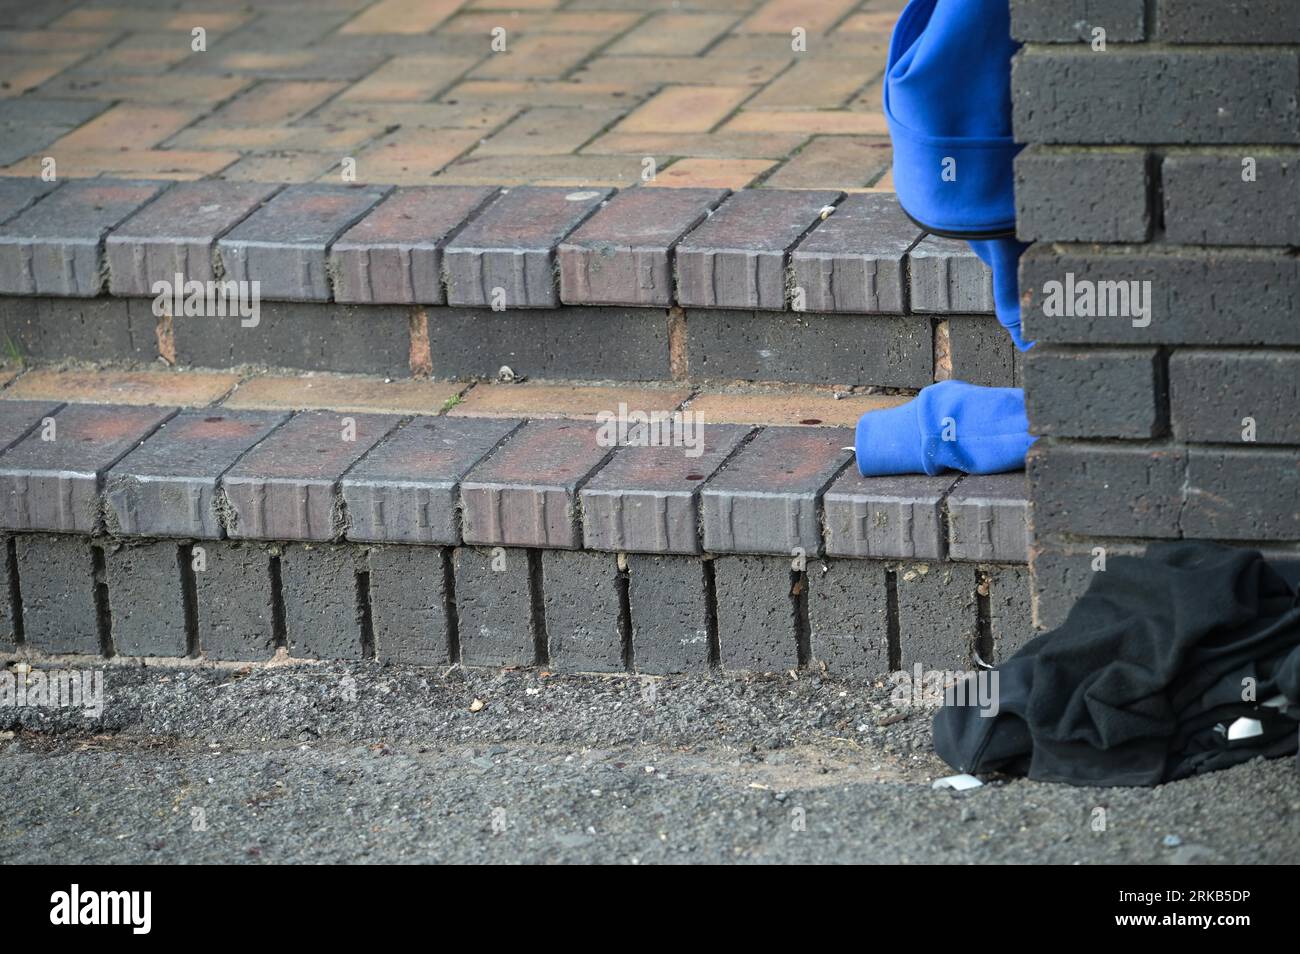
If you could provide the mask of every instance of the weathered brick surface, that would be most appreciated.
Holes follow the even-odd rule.
[[[989,589],[989,620],[995,659],[986,661],[1001,665],[1038,634],[1032,623],[1031,581],[1028,568],[1015,566],[998,566],[987,570]]]
[[[562,421],[533,421],[518,429],[498,450],[468,473],[461,483],[464,541],[471,544],[497,544],[516,546],[579,548],[582,540],[578,520],[578,490],[581,483],[615,448],[601,445],[600,431],[593,423]]]
[[[935,380],[958,380],[982,386],[997,387],[1020,386],[1021,357],[1008,333],[991,315],[953,315],[944,317],[937,323],[935,342]]]
[[[990,313],[994,311],[991,271],[978,258],[965,242],[929,235],[909,252],[911,309],[919,313]]]
[[[232,367],[247,364],[312,371],[380,374],[405,377],[410,375],[410,316],[408,310],[395,306],[358,306],[280,302],[263,302],[255,319],[238,317],[176,316],[172,321],[176,360],[179,365],[214,368]]]
[[[790,255],[790,273],[797,297],[802,289],[804,311],[901,314],[907,307],[905,256],[924,233],[904,215],[893,194],[858,194],[847,197],[832,214],[803,239]]]
[[[581,495],[585,547],[589,549],[662,553],[700,553],[699,526],[699,490],[751,431],[749,427],[729,425],[706,425],[698,435],[700,454],[690,456],[688,447],[669,445],[624,447],[582,487]]]
[[[1280,251],[1175,249],[1167,251],[1124,246],[1105,249],[1082,246],[1050,247],[1038,245],[1025,252],[1019,269],[1023,327],[1027,337],[1042,343],[1272,345],[1300,345],[1300,324],[1293,320],[1300,303],[1300,262]],[[1122,312],[1090,317],[1066,312],[1049,315],[1043,312],[1054,281],[1064,288],[1068,275],[1073,275],[1076,301],[1083,282],[1090,282],[1100,298],[1112,299],[1103,283],[1123,283],[1150,282],[1149,294],[1137,286],[1143,300],[1150,305],[1150,316]]]
[[[661,380],[671,377],[667,312],[655,309],[634,309],[563,307],[553,311],[496,311],[452,308],[430,310],[427,315],[432,374],[436,377],[471,377],[494,378],[502,366],[508,366],[518,375],[541,378],[632,381]]]
[[[525,550],[500,547],[489,548],[459,547],[453,553],[453,559],[459,629],[461,660],[465,665],[496,666],[533,665],[536,657],[529,559]]]
[[[1040,441],[1028,452],[1027,467],[1032,505],[1031,520],[1035,535],[1071,533],[1113,536],[1176,537],[1179,533],[1179,512],[1182,502],[1187,450],[1173,445],[1140,445],[1128,446]]]
[[[194,545],[190,562],[194,579],[199,652],[208,659],[229,660],[266,661],[275,653],[277,636],[275,590],[272,573],[272,554],[267,548],[256,544],[236,544],[212,541]]]
[[[735,311],[704,309],[687,311],[687,359],[691,378],[701,380],[735,380],[853,385],[862,384],[896,387],[921,387],[932,380],[932,338],[929,320],[921,316],[885,317],[881,316]]]
[[[418,418],[388,436],[344,476],[339,485],[347,511],[347,539],[358,541],[457,545],[460,541],[459,488],[461,479],[520,424],[519,420],[494,418]]]
[[[972,652],[977,636],[978,622],[976,569],[959,564],[931,563],[927,564],[904,564],[895,572],[901,668],[910,672],[918,663],[926,670],[968,670],[973,668]]]
[[[778,554],[789,555],[798,547],[809,557],[822,553],[820,518],[821,494],[849,459],[853,436],[848,429],[772,427],[759,432],[702,490],[703,539],[705,551]]]
[[[365,570],[364,551],[350,546],[301,544],[284,547],[280,559],[280,575],[283,598],[286,641],[289,655],[294,658],[331,659],[367,659],[374,649],[363,645],[361,595],[357,574]]]
[[[101,362],[124,361],[147,363],[157,360],[159,354],[156,336],[158,320],[152,313],[150,301],[106,298],[94,299],[52,298],[0,298],[0,326],[18,354],[30,361],[56,361],[68,358]]]
[[[840,192],[824,191],[749,190],[734,194],[707,220],[687,235],[676,248],[678,300],[683,306],[784,310],[786,306],[786,267],[788,252],[820,218],[821,210],[842,198]]]
[[[226,277],[240,281],[258,281],[263,298],[296,301],[326,301],[332,297],[326,261],[328,246],[387,194],[388,188],[315,184],[289,186],[218,241],[217,246]]]
[[[369,597],[376,653],[380,662],[408,665],[447,665],[451,660],[449,607],[444,550],[436,547],[404,546],[373,547],[368,553]]]
[[[791,560],[779,557],[732,555],[714,559],[720,663],[724,669],[775,672],[793,670],[799,665],[798,640],[794,607],[791,597],[792,579]]]
[[[112,623],[112,640],[115,652],[119,655],[181,657],[188,654],[188,629],[181,564],[181,549],[177,543],[168,541],[105,547],[104,554],[108,597]]]
[[[343,530],[336,492],[339,478],[397,424],[398,417],[313,411],[301,413],[278,428],[270,437],[256,446],[223,476],[222,483],[227,508],[225,515],[229,535],[233,538],[327,541],[336,538]]]
[[[186,281],[208,282],[214,279],[213,248],[217,238],[239,223],[274,193],[275,187],[266,184],[219,181],[178,182],[155,201],[114,229],[105,242],[105,255],[109,271],[109,288],[114,295],[154,297],[154,283],[165,282],[174,287],[177,273]]]
[[[1018,154],[1015,164],[1016,231],[1021,241],[1118,242],[1142,242],[1148,240],[1151,230],[1149,161],[1145,149],[1096,150],[1031,146]]]
[[[946,498],[948,555],[950,559],[1012,563],[1027,563],[1029,538],[1027,486],[1022,473],[962,477]]]
[[[1156,0],[1157,39],[1169,43],[1234,43],[1263,44],[1300,43],[1300,18],[1291,0]]]
[[[55,188],[57,184],[45,182],[39,179],[5,177],[0,179],[0,223],[7,221],[27,209]]]
[[[942,500],[956,481],[956,475],[863,478],[855,466],[850,466],[826,491],[823,503],[827,553],[832,556],[940,559],[944,557]]]
[[[1102,56],[1082,47],[1025,49],[1013,61],[1012,87],[1013,121],[1016,141],[1046,143],[1201,143],[1300,143],[1300,110],[1295,93],[1300,53],[1287,49],[1169,51],[1160,49],[1110,49]]]
[[[1039,535],[1035,539],[1031,556],[1031,600],[1033,624],[1040,631],[1049,631],[1063,624],[1070,608],[1091,584],[1096,573],[1109,572],[1111,559],[1117,556],[1140,555],[1145,549],[1145,545],[1090,542],[1068,544]]]
[[[91,179],[72,181],[0,227],[0,293],[28,295],[48,294],[90,298],[100,293],[103,283],[102,241],[107,232],[161,192],[162,184],[144,181]]]
[[[1145,0],[1011,0],[1011,29],[1013,38],[1025,42],[1048,42],[1055,43],[1078,42],[1091,43],[1094,39],[1094,30],[1101,29],[1107,42],[1136,42],[1146,38]]]
[[[180,412],[106,474],[104,495],[105,515],[111,533],[132,536],[186,537],[216,539],[224,535],[216,496],[220,477],[244,454],[288,418],[285,413],[199,409]]]
[[[673,301],[672,251],[679,240],[701,222],[727,195],[726,189],[683,189],[660,190],[632,189],[619,193],[568,237],[558,249],[560,299],[567,303],[591,304],[668,305]]]
[[[811,655],[814,663],[824,665],[832,676],[865,679],[889,672],[888,609],[885,566],[879,562],[864,560],[835,560],[808,564],[808,604]]]
[[[1229,350],[1179,350],[1169,358],[1169,381],[1172,424],[1175,437],[1186,441],[1232,443],[1244,442],[1253,424],[1253,441],[1262,444],[1300,444],[1300,416],[1295,412],[1300,403],[1300,355],[1292,352]]]
[[[486,209],[445,247],[444,260],[447,282],[447,299],[450,304],[501,308],[556,307],[559,302],[554,273],[556,250],[561,241],[611,194],[611,190],[525,187],[507,192]]]
[[[620,598],[618,590],[618,566],[613,554],[544,550],[541,554],[545,624],[551,665],[563,671],[621,672],[626,668],[620,620]]]
[[[14,593],[9,585],[2,585],[0,589],[0,652],[12,652],[16,650],[20,636],[20,624],[18,611],[13,599]],[[16,554],[13,550],[13,538],[6,535],[0,535],[0,567],[3,571],[5,583],[16,578],[17,570]]]
[[[630,608],[634,665],[638,672],[655,674],[708,672],[710,665],[709,624],[710,611],[704,561],[689,557],[632,553],[628,555],[628,600]]]
[[[1225,449],[1192,446],[1187,451],[1188,482],[1186,502],[1179,525],[1188,536],[1217,539],[1233,539],[1247,529],[1252,540],[1300,540],[1300,456],[1292,449]]]
[[[44,425],[27,435],[0,458],[0,496],[3,525],[6,529],[49,530],[83,533],[97,532],[101,522],[99,494],[104,474],[128,452],[176,411],[170,408],[78,404],[65,406]]]
[[[53,401],[29,400],[6,400],[0,401],[0,452],[7,450],[26,436],[44,420],[60,408],[60,404]]]
[[[1300,245],[1300,152],[1246,149],[1246,155],[1175,154],[1164,157],[1161,174],[1165,229],[1168,240],[1186,244],[1263,246],[1268,245]]]
[[[335,279],[334,300],[342,302],[441,304],[445,299],[441,277],[442,249],[452,234],[495,196],[497,190],[487,187],[402,187],[391,194],[333,243],[329,260]]]
[[[1025,355],[1026,408],[1032,434],[1072,437],[1104,437],[1142,439],[1160,435],[1165,428],[1167,418],[1164,381],[1160,354],[1153,348],[1112,349],[1062,349],[1039,345]]]
[[[33,649],[49,653],[69,653],[98,655],[101,651],[95,593],[95,559],[90,541],[82,536],[21,534],[15,537],[17,566],[20,580],[25,644]]]

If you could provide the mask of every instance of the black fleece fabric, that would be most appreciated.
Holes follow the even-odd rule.
[[[1143,557],[1111,557],[1059,628],[1036,637],[999,668],[997,715],[987,716],[977,706],[944,706],[934,720],[934,743],[938,754],[956,770],[971,773],[998,771],[1048,781],[1097,786],[1150,785],[1224,768],[1257,756],[1281,756],[1296,752],[1300,706],[1300,599],[1287,576],[1256,551],[1203,542],[1153,544]],[[1241,716],[1261,721],[1263,734],[1229,741],[1226,728]],[[1283,695],[1289,710],[1274,701]]]

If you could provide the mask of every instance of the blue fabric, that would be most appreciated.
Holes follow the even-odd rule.
[[[884,109],[893,143],[894,183],[900,204],[919,223],[935,231],[973,234],[1015,230],[1012,163],[1020,148],[1011,137],[1010,59],[1019,46],[1010,37],[1009,0],[911,0],[897,23],[891,41],[884,87]]]
[[[1027,351],[1033,343],[1024,341],[1021,331],[1021,317],[1018,287],[1018,262],[1021,255],[1028,246],[1012,238],[986,240],[969,240],[968,244],[974,252],[992,270],[995,307],[998,320],[1010,334],[1015,345],[1021,351]]]
[[[936,475],[950,469],[972,474],[990,474],[1022,469],[1027,450],[1034,440],[1029,434],[1022,389],[982,387],[959,381],[945,381],[925,387],[912,401],[895,408],[863,414],[856,427],[855,448],[858,468],[863,477],[921,473]]]

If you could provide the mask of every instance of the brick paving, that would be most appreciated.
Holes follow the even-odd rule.
[[[0,1],[0,176],[36,177],[52,157],[59,176],[329,183],[602,186],[656,185],[735,189],[756,186],[889,191],[889,143],[880,106],[880,83],[890,31],[904,0],[405,0],[149,0],[137,3]]]

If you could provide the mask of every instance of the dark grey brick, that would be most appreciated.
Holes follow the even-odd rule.
[[[690,376],[698,380],[738,380],[852,385],[859,384],[899,387],[920,387],[931,381],[933,348],[929,319],[919,316],[887,317],[879,316],[709,310],[692,310],[687,313],[687,353]]]
[[[1035,535],[1069,533],[1117,536],[1174,537],[1179,536],[1179,511],[1182,503],[1186,453],[1182,448],[1158,445],[1117,446],[1112,444],[1061,443],[1048,439],[1037,442],[1030,450],[1026,463],[1032,506],[1031,521]]]
[[[113,230],[104,243],[111,292],[116,295],[154,297],[154,283],[165,281],[170,288],[175,286],[178,272],[187,281],[207,282],[214,280],[213,249],[217,238],[240,222],[275,192],[276,187],[260,183],[213,181],[178,182],[155,201]]]
[[[176,411],[172,408],[76,404],[65,406],[52,417],[51,424],[34,430],[0,457],[0,497],[3,526],[8,529],[61,531],[85,533],[97,532],[101,525],[100,494],[104,473]]]
[[[941,508],[943,498],[956,481],[957,475],[862,478],[856,466],[850,466],[826,491],[823,502],[827,553],[833,556],[941,559],[944,555]]]
[[[788,558],[736,555],[714,559],[720,663],[724,669],[771,672],[792,670],[798,667],[798,643],[794,607],[791,597],[792,583],[792,563]]]
[[[992,313],[994,309],[991,271],[974,253],[966,242],[929,235],[909,252],[911,309],[919,313]]]
[[[400,419],[394,416],[313,411],[296,415],[245,455],[222,477],[227,531],[232,538],[327,541],[342,533],[342,515],[337,493],[337,482],[348,469],[394,427]]]
[[[708,425],[699,436],[702,452],[692,458],[682,446],[625,446],[580,490],[585,544],[589,549],[662,553],[700,553],[701,547],[698,533],[700,488],[752,430],[748,427],[732,425]]]
[[[88,299],[58,298],[0,298],[0,327],[17,354],[29,361],[58,361],[68,358],[100,362],[121,361],[144,363],[156,361],[159,355],[157,337],[158,318],[153,315],[150,301],[107,298]]]
[[[811,655],[815,663],[824,665],[831,676],[864,679],[888,673],[889,666],[886,572],[883,563],[863,560],[836,560],[808,564],[808,601]]]
[[[377,657],[383,663],[438,666],[450,664],[448,602],[443,549],[434,547],[404,546],[373,547],[368,554],[370,604]]]
[[[678,301],[685,306],[780,310],[786,309],[786,256],[808,230],[820,220],[821,210],[843,198],[839,191],[744,190],[729,197],[712,216],[683,238],[676,250]]]
[[[1023,473],[963,477],[949,493],[946,501],[948,557],[953,560],[985,561],[1009,563],[1027,563],[1029,539],[1027,486]]]
[[[327,264],[327,247],[389,192],[391,187],[300,184],[287,187],[216,243],[226,277],[237,281],[259,281],[261,298],[297,301],[328,301],[331,293]]]
[[[1300,323],[1294,319],[1300,308],[1300,263],[1279,252],[1236,250],[1191,250],[1149,251],[1144,247],[1117,247],[1103,251],[1095,247],[1035,245],[1021,258],[1020,289],[1023,303],[1022,316],[1026,337],[1045,343],[1271,345],[1300,345]],[[1077,300],[1081,281],[1092,282],[1100,300],[1113,298],[1101,283],[1123,283],[1150,282],[1147,316],[1126,314],[1086,317],[1068,313],[1044,314],[1044,309],[1055,297]],[[1075,295],[1065,292],[1072,280]],[[1058,296],[1050,294],[1058,288],[1064,293]]]
[[[0,227],[0,293],[31,295],[49,294],[76,297],[95,297],[104,285],[102,242],[108,231],[153,198],[163,189],[160,183],[128,180],[85,179],[72,181]]]
[[[41,535],[17,535],[15,539],[17,565],[20,579],[25,645],[40,652],[100,655],[101,651],[95,593],[95,558],[90,541],[85,536]]]
[[[558,252],[561,301],[568,303],[588,304],[669,305],[673,300],[672,250],[682,236],[697,226],[728,194],[726,189],[650,189],[634,188],[619,193],[564,241]]]
[[[1300,541],[1300,456],[1292,449],[1226,449],[1194,446],[1187,449],[1188,488],[1180,523],[1183,533],[1190,537],[1225,539]]]
[[[4,574],[3,581],[0,585],[0,653],[12,652],[16,650],[19,636],[19,622],[13,599],[13,592],[7,582],[16,578],[17,570],[17,560],[12,548],[13,538],[6,535],[0,535],[0,567]]]
[[[172,323],[177,364],[200,367],[225,368],[247,364],[296,369],[378,374],[404,378],[410,375],[410,315],[408,309],[395,306],[351,306],[347,305],[263,302],[255,319],[238,317],[176,316]]]
[[[181,568],[182,550],[176,542],[168,541],[105,547],[104,554],[113,646],[117,655],[180,657],[188,654],[187,620]]]
[[[1020,152],[1015,163],[1016,235],[1023,241],[1114,242],[1145,242],[1151,234],[1149,161],[1145,149],[1089,149],[1048,147],[1035,145]]]
[[[918,664],[925,670],[971,670],[974,666],[972,654],[978,630],[977,574],[973,567],[947,563],[906,564],[898,568],[895,578],[899,621],[900,660],[902,669],[910,672]]]
[[[1063,623],[1068,612],[1091,584],[1095,573],[1110,571],[1110,559],[1117,556],[1142,555],[1145,545],[1106,543],[1064,543],[1038,535],[1031,551],[1031,599],[1033,624],[1038,631],[1054,630]]]
[[[626,670],[620,623],[620,599],[618,589],[618,566],[613,554],[543,550],[541,554],[545,623],[551,667],[563,671],[617,672]]]
[[[59,402],[28,400],[7,400],[0,400],[0,452],[7,450],[26,436],[41,424],[43,420],[57,411],[62,406]]]
[[[1209,44],[1242,43],[1261,44],[1300,43],[1300,13],[1292,0],[1156,0],[1156,18],[1159,40],[1168,43],[1205,43]]]
[[[284,412],[234,411],[195,408],[176,415],[108,472],[105,481],[105,516],[110,534],[218,539],[224,533],[217,502],[218,480],[239,458],[289,416]]]
[[[444,249],[444,267],[447,283],[447,299],[450,304],[511,309],[532,307],[553,308],[560,304],[555,277],[556,250],[561,241],[608,197],[613,190],[523,186],[506,192],[466,227]]]
[[[1300,153],[1245,149],[1231,155],[1206,154],[1166,155],[1162,165],[1162,187],[1166,236],[1170,241],[1187,244],[1264,246],[1269,245],[1300,245]],[[1253,162],[1253,181],[1244,181],[1247,158]]]
[[[850,429],[830,428],[770,427],[757,434],[702,490],[704,550],[708,551],[791,555],[797,547],[810,557],[822,553],[820,518],[821,495],[839,471],[850,460],[853,433]]]
[[[958,380],[982,386],[1009,387],[1017,385],[1018,353],[1008,332],[991,316],[948,316],[937,323],[935,341],[935,380]]]
[[[23,178],[5,177],[0,179],[0,223],[7,221],[27,209],[56,187],[56,183],[50,183],[34,178]]]
[[[1011,31],[1014,38],[1023,42],[1044,42],[1055,43],[1078,42],[1093,43],[1095,28],[1104,30],[1106,43],[1139,42],[1145,38],[1145,0],[1011,0]]]
[[[461,484],[463,538],[466,543],[580,549],[582,537],[578,523],[578,491],[582,480],[594,471],[614,448],[602,446],[599,427],[586,421],[531,421],[513,433],[495,453],[470,471]]]
[[[818,312],[884,313],[901,314],[907,310],[905,256],[924,234],[903,212],[892,194],[857,194],[848,196],[829,216],[802,240],[790,255],[790,272],[796,310]],[[802,291],[803,308],[797,307]]]
[[[1061,349],[1038,345],[1025,355],[1026,408],[1032,434],[1074,437],[1105,437],[1143,439],[1160,435],[1166,428],[1167,419],[1160,354],[1153,348],[1115,349]]]
[[[343,302],[442,304],[445,299],[442,283],[442,249],[455,230],[493,198],[498,190],[486,187],[435,186],[398,188],[332,244],[329,261],[335,278],[335,300]]]
[[[703,674],[710,669],[709,622],[710,609],[706,587],[704,561],[691,557],[639,554],[628,554],[628,592],[631,620],[634,664],[637,671],[650,674],[685,673]]]
[[[417,418],[391,434],[360,460],[339,483],[347,514],[347,537],[354,541],[460,544],[459,485],[465,474],[520,424],[519,420],[490,418]]]
[[[985,661],[1001,665],[1038,634],[1032,624],[1031,582],[1028,568],[1015,566],[992,567],[988,572],[990,628],[993,641],[994,659]]]
[[[1175,437],[1185,441],[1234,443],[1243,442],[1251,418],[1254,426],[1254,442],[1264,444],[1300,444],[1300,416],[1295,411],[1300,405],[1300,355],[1293,352],[1262,352],[1223,350],[1202,351],[1176,351],[1169,359],[1169,376],[1171,415]]]
[[[1212,49],[1172,53],[1159,47],[1112,49],[1100,55],[1083,47],[1025,48],[1012,63],[1013,125],[1017,141],[1050,143],[1201,144],[1300,142],[1300,111],[1297,106],[1296,78],[1300,70],[1300,54],[1292,50],[1240,50]]]
[[[191,558],[195,590],[199,650],[207,659],[241,661],[266,661],[276,652],[276,617],[271,551],[260,545],[205,541],[192,547]]]
[[[483,666],[532,665],[536,660],[536,645],[533,621],[529,555],[522,549],[460,547],[453,551],[453,558],[461,658],[464,665]]]
[[[357,547],[307,544],[286,546],[280,557],[281,590],[283,597],[286,640],[289,656],[295,658],[328,659],[355,659],[370,658],[374,646],[364,647],[358,573],[365,571],[364,551]]]
[[[554,310],[492,312],[488,310],[438,309],[427,312],[433,376],[494,378],[503,365],[529,377],[587,380],[663,380],[671,377],[667,312],[654,309],[634,309],[565,307]]]

